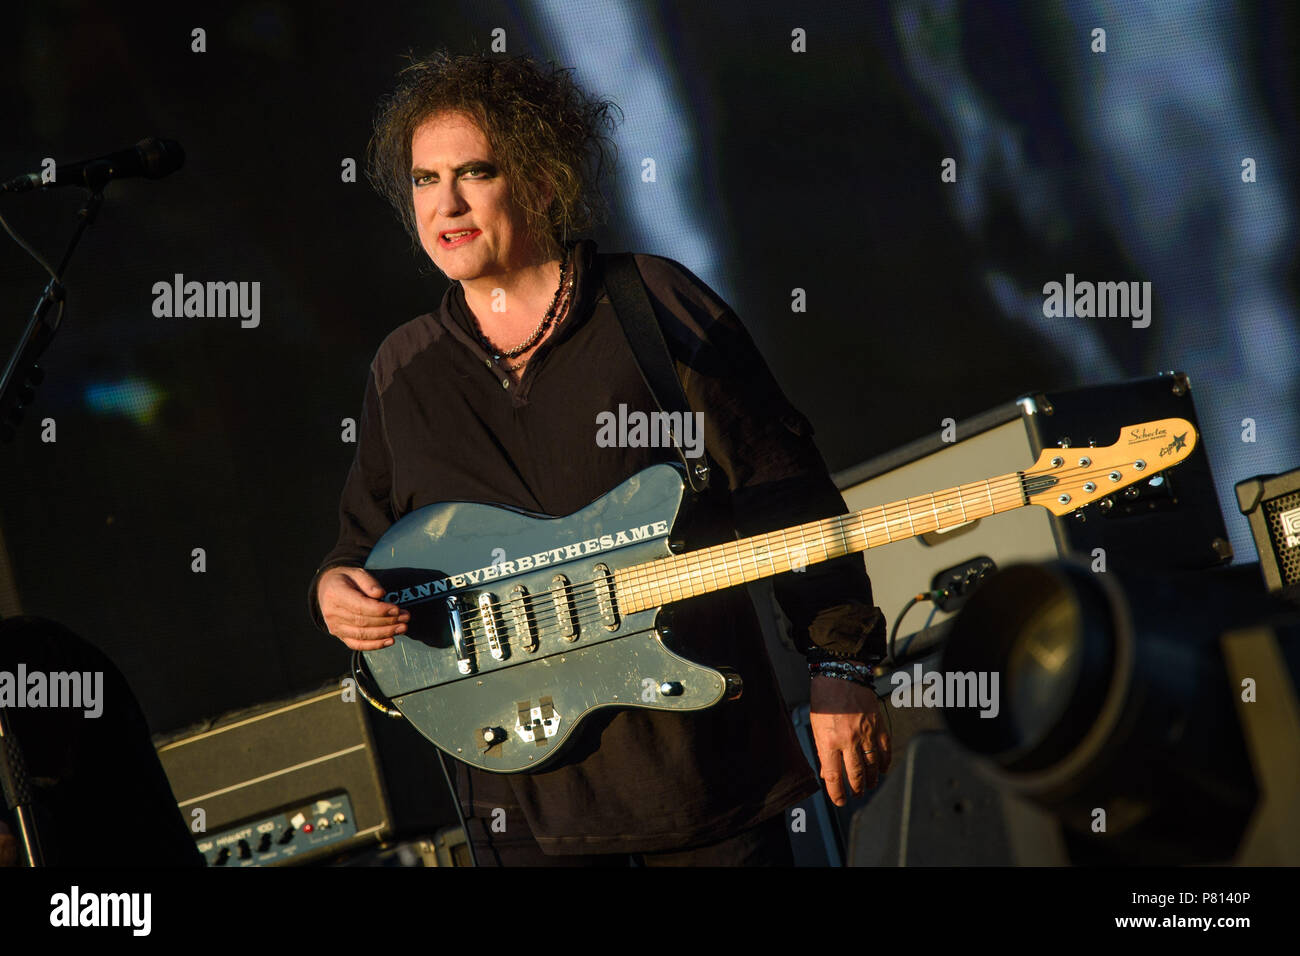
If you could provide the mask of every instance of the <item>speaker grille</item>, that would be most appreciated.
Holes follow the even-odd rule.
[[[1276,555],[1283,584],[1288,585],[1300,582],[1300,547],[1293,543],[1300,538],[1300,490],[1265,502],[1264,507],[1272,543]]]

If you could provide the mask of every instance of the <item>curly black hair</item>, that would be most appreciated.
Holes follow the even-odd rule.
[[[557,254],[564,237],[589,229],[603,219],[608,209],[598,184],[618,155],[611,136],[617,104],[588,95],[572,80],[571,71],[548,64],[545,68],[526,56],[455,55],[442,49],[402,69],[396,91],[381,100],[368,150],[367,175],[374,188],[392,205],[418,249],[420,245],[415,222],[411,173],[411,148],[414,131],[431,116],[457,112],[471,117],[482,130],[515,201],[525,211],[528,231],[540,249]],[[553,194],[549,204],[544,200],[548,187]]]

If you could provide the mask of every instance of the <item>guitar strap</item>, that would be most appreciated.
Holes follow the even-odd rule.
[[[660,410],[669,413],[680,412],[683,423],[691,411],[659,323],[654,313],[642,277],[631,253],[605,255],[604,284],[646,385]],[[680,436],[676,436],[675,447],[684,464],[689,485],[694,493],[700,494],[708,487],[709,471],[707,452],[696,459],[689,459]]]

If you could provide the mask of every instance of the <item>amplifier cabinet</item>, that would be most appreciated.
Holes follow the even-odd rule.
[[[912,596],[931,589],[945,571],[985,565],[988,558],[995,567],[1074,555],[1101,570],[1122,572],[1125,568],[1184,570],[1211,568],[1227,562],[1232,554],[1203,439],[1184,463],[1114,496],[1110,505],[1093,504],[1079,516],[1058,517],[1044,508],[1033,506],[979,519],[942,534],[931,533],[863,553],[877,603],[891,623]],[[945,441],[941,432],[836,474],[835,479],[851,512],[1031,467],[1042,451],[1066,441],[1075,448],[1115,443],[1123,426],[1176,416],[1198,423],[1189,380],[1179,372],[1134,381],[1029,395],[955,424],[955,442]],[[928,603],[912,612],[899,629],[899,642],[925,624]],[[952,615],[939,610],[933,622],[939,625]]]
[[[392,814],[363,700],[347,699],[338,685],[297,698],[251,708],[166,738],[154,738],[158,754],[183,815],[209,865],[249,866],[291,864],[321,859],[360,846],[371,845],[393,834]]]

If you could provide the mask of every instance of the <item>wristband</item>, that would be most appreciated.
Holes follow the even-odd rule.
[[[817,676],[831,677],[847,680],[861,686],[874,687],[873,669],[870,665],[846,660],[813,661],[809,665],[810,677]]]

